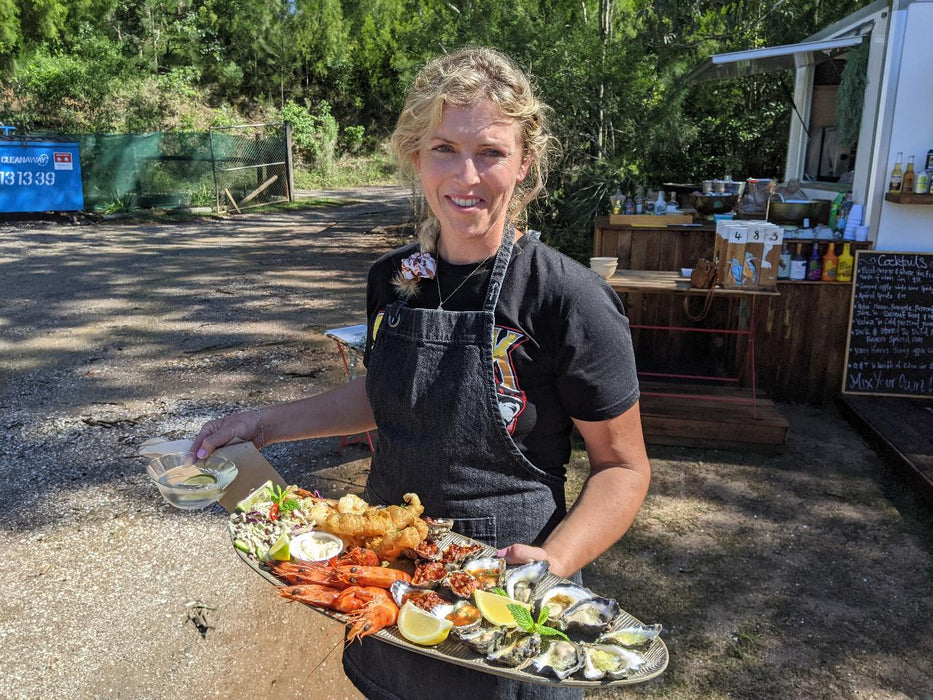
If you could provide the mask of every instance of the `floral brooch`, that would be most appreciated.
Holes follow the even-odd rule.
[[[434,279],[436,276],[437,265],[435,260],[430,253],[424,252],[416,252],[401,261],[401,273],[404,279],[418,281],[423,278],[430,279]]]

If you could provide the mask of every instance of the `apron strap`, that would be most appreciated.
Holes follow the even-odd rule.
[[[501,288],[510,260],[514,243],[514,227],[511,222],[507,222],[503,231],[502,241],[498,250],[491,275],[483,308],[483,313],[494,314]]]

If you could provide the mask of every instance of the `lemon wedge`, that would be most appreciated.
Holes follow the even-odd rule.
[[[268,480],[253,491],[246,497],[237,503],[236,509],[240,511],[247,512],[254,510],[259,504],[271,501],[269,494],[269,488],[272,484],[272,480]]]
[[[449,620],[440,618],[419,608],[409,601],[403,604],[398,615],[397,628],[404,638],[413,643],[424,646],[436,645],[444,641],[448,636],[450,630],[453,626],[453,622]]]
[[[476,590],[473,595],[477,606],[485,619],[493,625],[507,627],[515,627],[517,623],[507,605],[518,605],[531,611],[531,605],[506,596],[483,590]]]
[[[290,540],[287,533],[282,533],[277,540],[272,546],[269,551],[269,556],[273,559],[280,561],[290,561]]]

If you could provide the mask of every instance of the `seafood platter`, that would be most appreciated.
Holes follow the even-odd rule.
[[[448,524],[425,517],[417,494],[405,494],[405,506],[371,506],[353,494],[331,501],[294,486],[283,489],[268,483],[239,503],[228,523],[236,552],[251,568],[277,587],[282,597],[301,602],[347,625],[348,642],[368,636],[449,663],[530,683],[588,687],[602,687],[640,683],[662,674],[668,663],[668,650],[660,637],[661,625],[646,625],[621,609],[617,602],[549,572],[546,561],[511,566],[490,547],[450,530]]]

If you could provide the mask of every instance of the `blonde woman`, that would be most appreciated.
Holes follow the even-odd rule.
[[[548,113],[524,74],[507,56],[488,48],[467,48],[439,57],[423,68],[412,84],[391,143],[402,172],[415,182],[425,203],[418,242],[383,256],[370,270],[367,289],[368,344],[365,355],[368,376],[316,397],[231,416],[205,425],[192,448],[204,455],[237,436],[257,444],[379,429],[365,496],[371,502],[400,503],[405,492],[418,492],[427,515],[453,518],[455,531],[494,546],[511,563],[546,560],[554,574],[579,579],[579,570],[609,548],[630,526],[647,492],[650,474],[638,410],[638,389],[628,325],[618,298],[596,274],[524,233],[525,208],[543,188],[552,141],[547,127]],[[582,698],[579,690],[526,684],[440,662],[371,639],[346,648],[343,663],[348,676],[367,698]],[[585,442],[591,470],[575,505],[567,513],[564,493],[565,471],[574,426]]]

